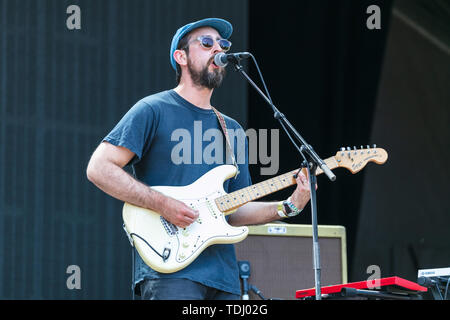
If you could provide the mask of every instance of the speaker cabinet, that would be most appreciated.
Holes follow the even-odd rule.
[[[250,275],[248,279],[248,283],[258,288],[266,299],[281,299],[291,300],[295,299],[296,290],[314,288],[313,252],[312,247],[312,225],[307,225],[275,223],[256,226],[250,226],[249,236],[242,242],[235,244],[237,260],[250,262]],[[321,286],[347,283],[347,264],[345,227],[341,226],[332,226],[318,225],[318,231],[321,265]],[[251,300],[262,299],[250,290],[249,295]]]

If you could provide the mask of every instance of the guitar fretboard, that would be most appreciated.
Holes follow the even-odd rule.
[[[220,211],[225,212],[233,210],[243,205],[248,202],[258,199],[275,192],[296,184],[294,176],[298,171],[297,169],[284,174],[261,182],[222,196],[215,200],[217,206]],[[338,165],[333,156],[324,161],[330,169],[335,169]],[[316,176],[324,172],[319,167],[316,171]]]

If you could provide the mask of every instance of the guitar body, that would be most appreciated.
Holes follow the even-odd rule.
[[[236,168],[231,165],[222,165],[211,170],[190,185],[181,187],[159,186],[151,188],[165,195],[176,199],[199,211],[199,216],[197,220],[185,229],[173,225],[156,212],[125,203],[123,209],[123,217],[125,229],[132,239],[134,246],[145,263],[153,269],[162,273],[170,273],[175,272],[187,266],[199,256],[201,252],[211,245],[222,243],[235,243],[241,241],[248,236],[248,227],[232,227],[227,223],[224,213],[218,209],[214,200],[226,194],[223,188],[223,182],[236,175]]]

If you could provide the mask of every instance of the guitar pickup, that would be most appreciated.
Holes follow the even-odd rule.
[[[169,235],[172,236],[176,235],[178,232],[178,227],[171,223],[161,216],[160,215],[160,219],[164,228]]]
[[[210,212],[215,219],[219,218],[218,217],[217,214],[212,205],[210,201],[207,201],[206,204],[207,207]]]

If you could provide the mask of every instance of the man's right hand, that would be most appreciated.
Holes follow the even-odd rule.
[[[123,167],[132,160],[135,154],[127,148],[113,145],[107,142],[102,142],[93,154],[89,162],[87,173],[88,179],[103,191],[119,200],[130,203],[137,206],[150,209],[157,212],[170,222],[182,228],[186,227],[193,223],[198,217],[198,212],[194,210],[182,202],[166,196],[152,189],[146,185],[140,182],[123,170]]]
[[[193,209],[181,201],[171,198],[166,198],[160,212],[159,212],[165,219],[179,227],[184,228],[188,227],[191,224],[197,219],[199,215],[198,211]]]

